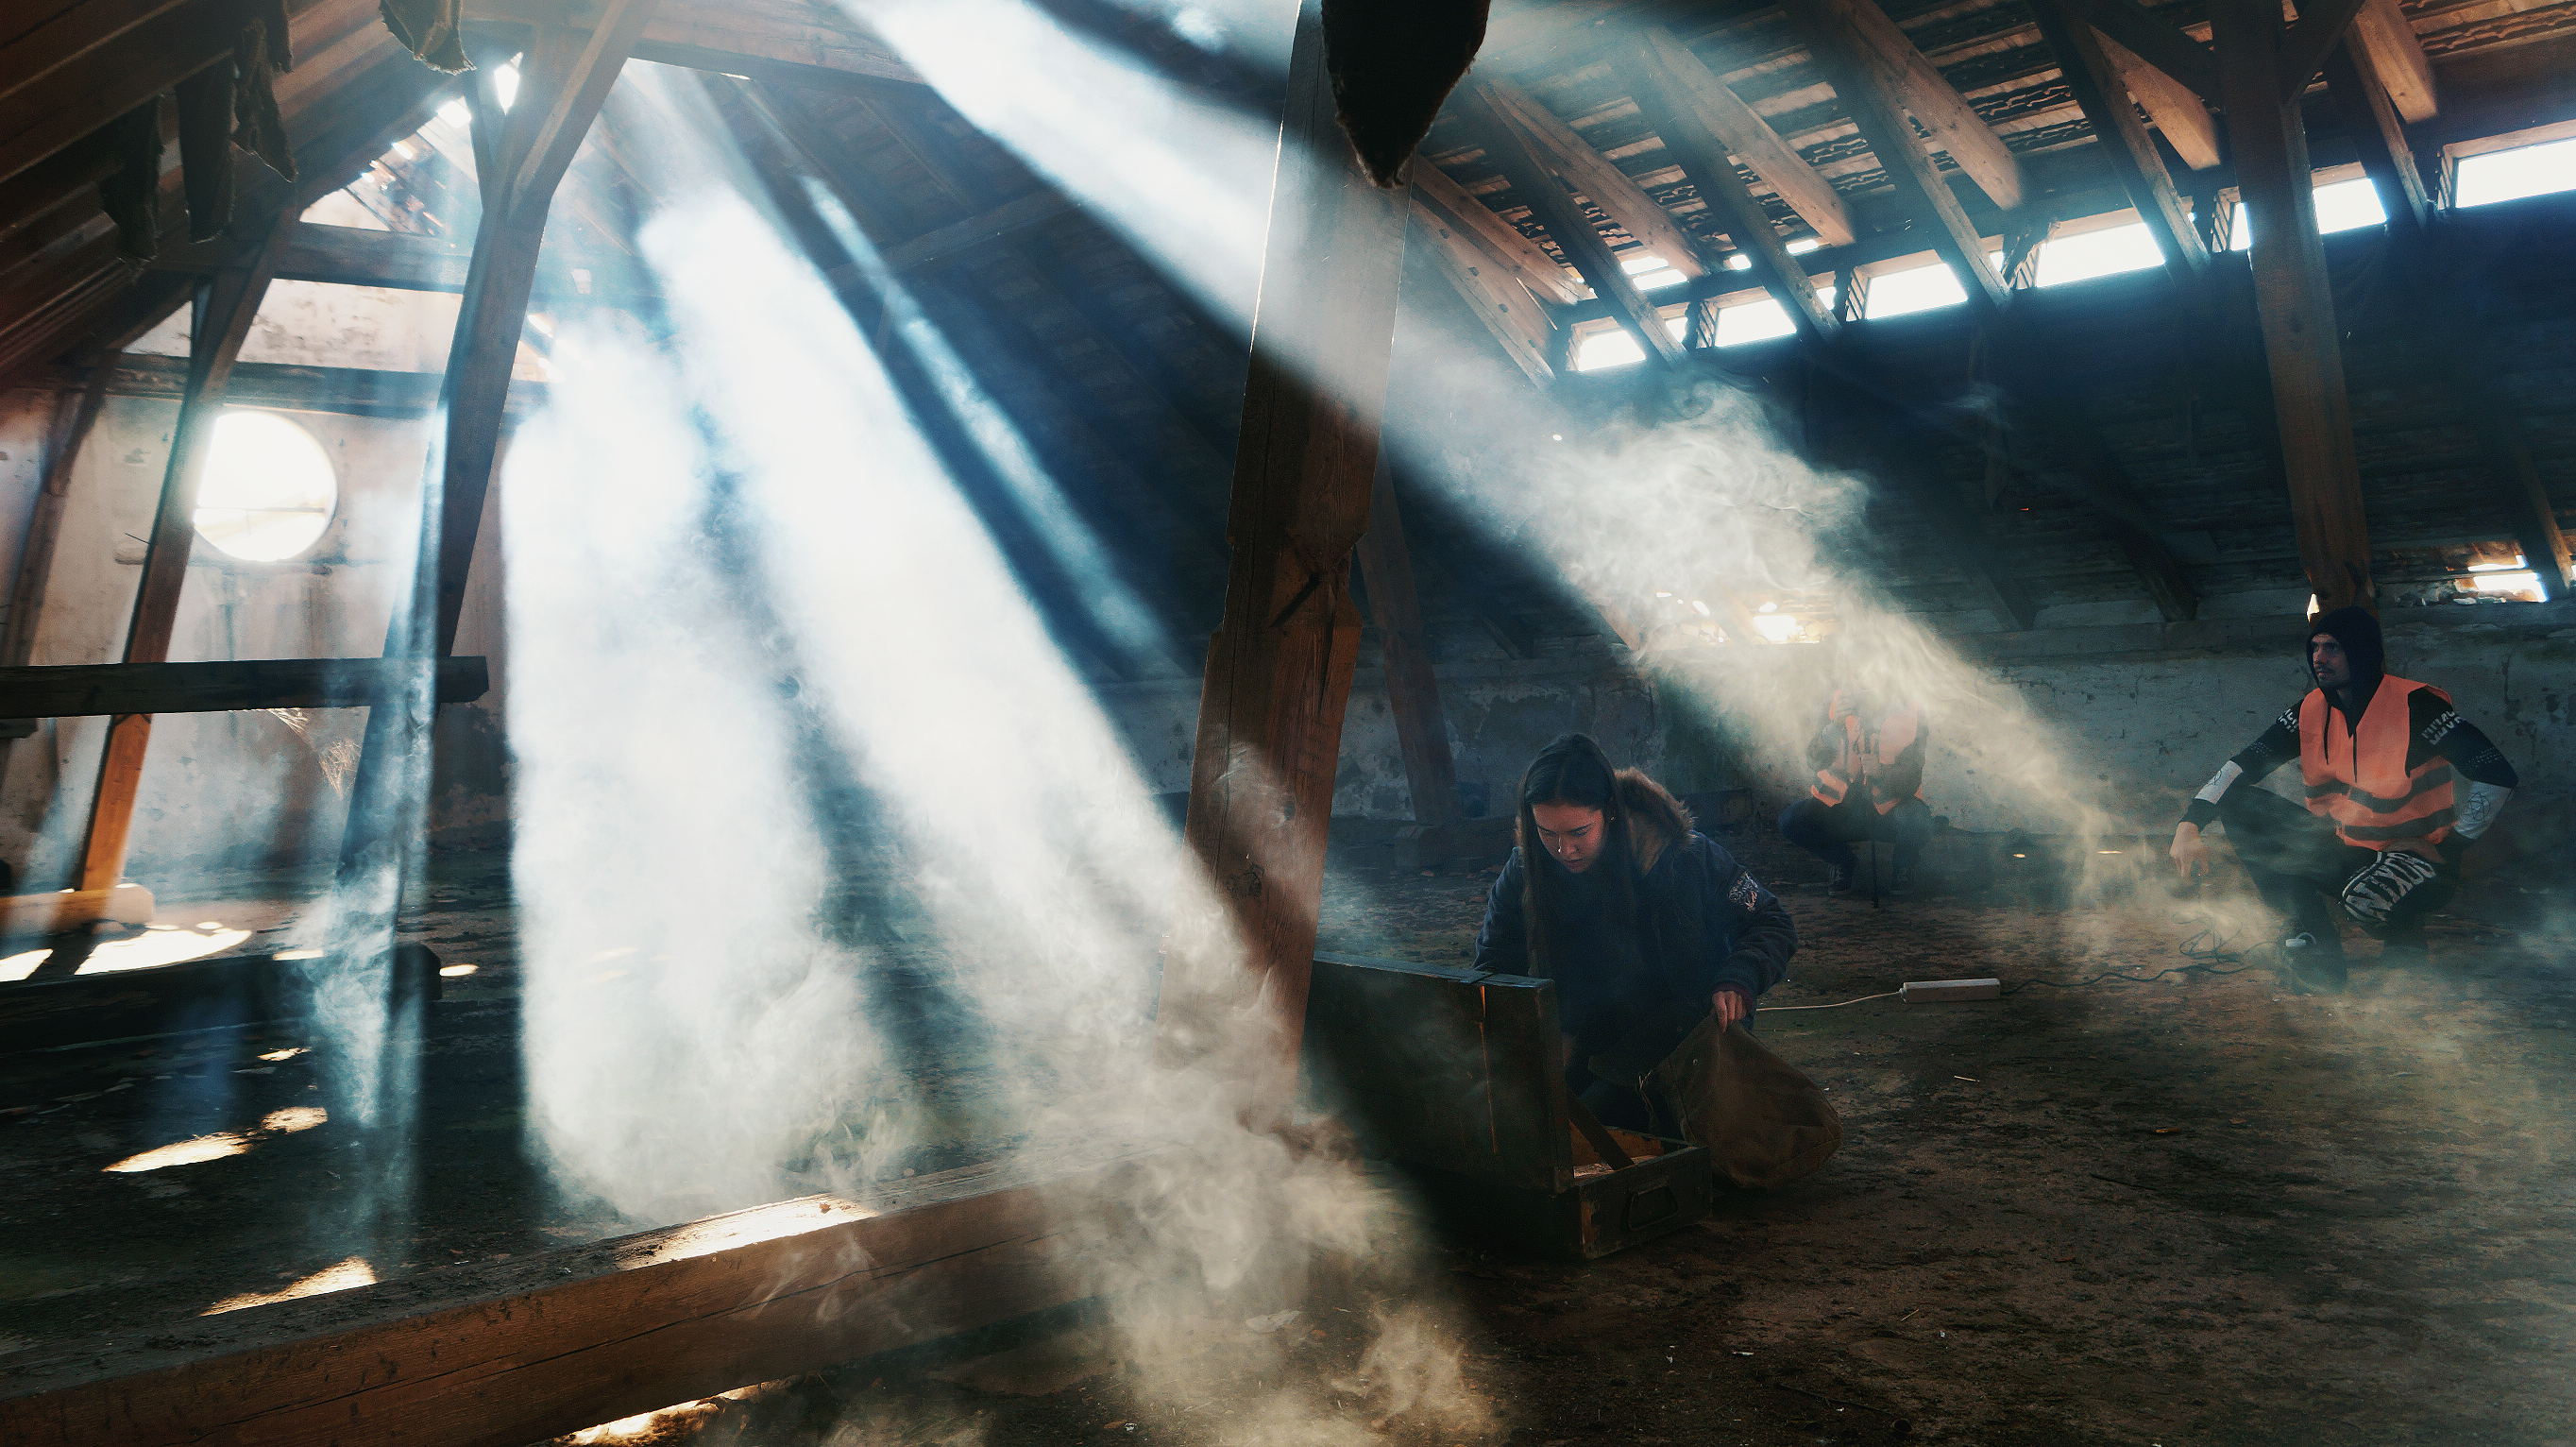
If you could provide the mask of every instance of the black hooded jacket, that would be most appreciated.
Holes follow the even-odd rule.
[[[2427,689],[2410,695],[2410,739],[2407,766],[2410,771],[2439,754],[2463,780],[2511,788],[2518,784],[2516,771],[2481,730],[2460,717],[2449,702]],[[2352,685],[2327,695],[2336,716],[2327,726],[2353,731],[2386,677],[2384,643],[2379,621],[2364,609],[2347,607],[2319,615],[2301,636],[2302,654],[2317,633],[2332,636],[2342,645],[2351,671]],[[2206,828],[2232,790],[2253,787],[2275,770],[2299,759],[2299,700],[2294,700],[2250,746],[2236,754],[2188,806],[2184,822]]]

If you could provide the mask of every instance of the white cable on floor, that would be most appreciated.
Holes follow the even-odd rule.
[[[1834,1004],[1795,1006],[1758,1006],[1757,1013],[1763,1013],[1778,1011],[1834,1009],[1882,998],[1890,998],[1903,994],[1901,990],[1876,994]]]

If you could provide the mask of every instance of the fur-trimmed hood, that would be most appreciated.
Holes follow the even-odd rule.
[[[1620,769],[1614,774],[1618,800],[1618,825],[1625,837],[1640,876],[1651,872],[1666,849],[1687,839],[1695,826],[1691,811],[1655,780],[1636,768]],[[1518,837],[1521,831],[1516,823],[1515,836],[1525,858],[1537,859],[1546,853],[1536,840]]]

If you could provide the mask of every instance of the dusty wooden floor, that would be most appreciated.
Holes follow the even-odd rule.
[[[1205,1323],[1193,1394],[1172,1391],[1169,1363],[1125,1361],[1114,1332],[1080,1323],[950,1360],[879,1361],[584,1439],[816,1444],[991,1442],[1807,1443],[2538,1444],[2576,1441],[2576,1251],[2569,1028],[2576,1018],[2565,884],[2495,881],[2438,924],[2430,965],[2381,970],[2357,942],[2354,989],[2339,998],[2287,994],[2250,939],[2199,936],[2198,905],[2149,892],[2113,906],[2045,911],[2005,896],[1864,902],[1791,892],[1805,946],[1774,1006],[1838,1002],[1914,979],[1980,974],[2065,984],[2113,967],[2144,974],[2191,962],[2183,947],[2233,946],[2212,972],[2065,989],[2034,985],[1997,1002],[1911,1009],[1893,1001],[1765,1016],[1762,1032],[1842,1102],[1848,1145],[1824,1173],[1787,1191],[1727,1198],[1711,1221],[1600,1263],[1572,1268],[1440,1247],[1371,1286],[1322,1288],[1295,1323]],[[280,1028],[0,1057],[0,1241],[0,1390],[11,1363],[124,1336],[208,1332],[207,1306],[306,1280],[341,1260],[330,1230],[340,1161],[328,1131],[260,1130],[311,1095],[294,1033]],[[491,855],[445,858],[416,934],[479,973],[453,982],[426,1064],[419,1228],[400,1272],[588,1238],[617,1224],[552,1197],[516,1155],[518,1080],[506,874]],[[1325,944],[1353,952],[1451,961],[1467,950],[1490,875],[1373,871],[1334,879]],[[1448,1411],[1405,1414],[1369,1386],[1372,1316],[1398,1294],[1430,1312],[1433,1354],[1462,1368]],[[106,1173],[103,1165],[211,1130],[244,1134],[243,1153],[149,1173]],[[1812,879],[1815,869],[1757,841],[1744,851],[1758,873]],[[971,1074],[920,1088],[972,1092]]]

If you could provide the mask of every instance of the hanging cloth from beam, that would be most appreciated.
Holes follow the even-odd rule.
[[[451,74],[474,68],[461,43],[461,0],[380,0],[379,10],[387,29],[422,61],[433,68]]]
[[[262,0],[244,20],[229,58],[180,81],[174,89],[191,241],[206,241],[223,233],[233,216],[235,193],[232,149],[237,146],[258,156],[281,177],[292,182],[297,174],[270,77],[291,67],[289,32],[282,0]]]

